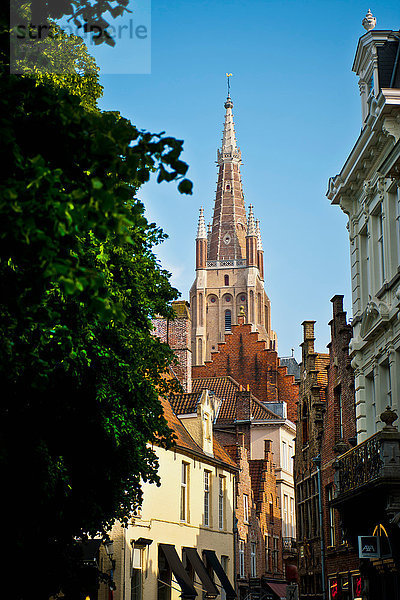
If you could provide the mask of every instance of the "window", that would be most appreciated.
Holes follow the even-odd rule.
[[[197,364],[201,364],[203,361],[202,343],[202,339],[200,337],[198,340],[198,351]]]
[[[219,528],[224,530],[225,512],[225,477],[221,476],[219,478],[219,484],[218,507],[218,512]]]
[[[302,423],[303,445],[307,444],[308,442],[308,414],[307,405],[305,401],[303,402],[302,413]]]
[[[328,517],[328,540],[329,546],[335,546],[335,514],[334,509],[330,504],[333,499],[333,486],[331,485],[327,487],[327,496],[329,512]]]
[[[198,317],[199,325],[202,326],[203,326],[203,294],[201,293],[199,293],[198,304]]]
[[[361,300],[362,304],[361,311],[363,310],[367,304],[369,296],[370,290],[370,269],[369,246],[370,233],[367,223],[365,227],[360,234],[360,259],[361,281]]]
[[[158,583],[157,600],[171,600],[171,571],[169,565],[161,548],[159,546],[158,553]]]
[[[249,522],[249,510],[248,499],[248,495],[244,494],[243,497],[244,518],[244,522],[247,523]]]
[[[295,509],[294,498],[290,496],[290,512],[291,532],[291,536],[292,538],[296,538],[295,525]]]
[[[272,563],[273,571],[276,572],[278,571],[279,548],[279,537],[275,536],[273,538]]]
[[[133,548],[132,557],[132,563],[131,586],[131,600],[142,600],[143,597],[142,592],[142,570],[143,548]]]
[[[334,391],[335,407],[337,412],[338,418],[338,428],[339,438],[343,440],[343,421],[342,406],[341,387],[339,386],[334,389]]]
[[[293,446],[289,445],[289,471],[292,475],[293,473],[293,466],[294,461]]]
[[[204,523],[205,527],[210,525],[210,472],[208,471],[204,471]]]
[[[290,537],[289,524],[289,516],[288,512],[289,508],[288,509],[289,500],[288,495],[284,494],[284,510],[283,527],[284,537]]]
[[[224,284],[225,286],[229,286],[229,277],[230,276],[226,275],[224,277]]]
[[[262,319],[262,304],[261,295],[259,292],[257,296],[258,315],[258,323],[261,323]]]
[[[272,494],[270,499],[269,506],[269,517],[270,523],[274,523],[274,516],[273,501]]]
[[[251,577],[256,577],[256,571],[257,573],[256,564],[256,544],[255,542],[251,542],[251,546],[250,563],[250,567]]]
[[[270,546],[270,536],[266,535],[265,538],[265,569],[267,572],[272,570],[272,562]]]
[[[180,514],[180,521],[188,521],[188,472],[189,466],[186,462],[182,462],[181,483],[181,491]]]
[[[376,433],[377,429],[377,425],[376,420],[377,415],[376,398],[375,388],[374,369],[371,374],[367,375],[365,380],[366,386],[366,391],[368,394],[368,396],[371,400],[371,411],[366,415],[370,418],[368,430],[370,434]]]
[[[244,542],[243,540],[239,540],[239,575],[240,577],[244,577],[245,573],[244,562],[245,564],[244,557]]]
[[[288,469],[288,459],[287,448],[287,444],[284,440],[282,443],[282,468],[287,471]]]
[[[231,310],[227,309],[229,310],[225,310],[225,331],[231,331]]]
[[[386,403],[384,408],[386,408],[386,406],[392,406],[392,389],[391,374],[391,370],[390,363],[388,362],[384,369],[386,378],[386,400],[385,398]]]
[[[379,268],[379,284],[382,285],[384,281],[385,277],[385,269],[384,248],[383,225],[383,220],[382,207],[377,217],[377,228],[378,226],[377,235],[378,250]]]

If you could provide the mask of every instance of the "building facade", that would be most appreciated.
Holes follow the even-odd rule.
[[[201,208],[196,241],[196,277],[190,292],[190,301],[192,321],[192,356],[194,365],[203,365],[205,360],[209,360],[212,352],[225,338],[225,333],[230,331],[239,314],[244,314],[247,322],[251,324],[253,331],[258,331],[262,339],[272,348],[276,347],[276,336],[271,327],[271,312],[270,301],[264,289],[264,263],[259,222],[255,220],[252,205],[246,214],[240,171],[241,152],[237,145],[232,112],[233,104],[229,95],[225,103],[225,118],[221,151],[217,152],[218,174],[217,187],[213,219],[207,230],[203,212]]]
[[[116,522],[110,534],[113,544],[113,554],[114,566],[113,579],[115,583],[114,600],[164,600],[206,598],[232,599],[236,597],[235,587],[234,509],[237,469],[236,465],[213,436],[212,422],[218,407],[214,397],[204,391],[199,401],[196,412],[182,421],[175,415],[168,401],[163,400],[164,414],[171,429],[175,432],[176,444],[171,450],[153,447],[159,463],[160,486],[144,482],[142,486],[143,492],[143,506],[130,518],[127,528]],[[99,596],[99,600],[109,600],[108,596]]]
[[[340,511],[342,522],[353,545],[357,545],[358,536],[378,537],[381,548],[374,557],[363,562],[364,587],[363,598],[399,599],[400,540],[398,524],[400,520],[400,436],[395,425],[400,397],[400,200],[399,192],[400,154],[400,104],[399,31],[374,30],[375,20],[369,12],[365,20],[366,33],[359,40],[353,67],[358,77],[361,97],[362,130],[340,173],[329,181],[328,198],[348,215],[352,277],[353,333],[350,355],[355,373],[355,394],[357,445],[337,459],[335,494],[332,504]]]
[[[297,517],[297,538],[299,553],[299,571],[300,597],[306,599],[322,600],[322,592],[324,579],[323,566],[323,558],[321,554],[321,541],[320,496],[319,489],[320,483],[317,459],[320,455],[324,423],[324,418],[327,382],[327,367],[329,363],[329,355],[324,353],[316,353],[314,347],[314,327],[315,321],[303,321],[302,361],[299,368],[301,374],[298,409],[294,476],[295,480]]]
[[[356,442],[355,403],[354,375],[349,354],[349,348],[352,337],[352,327],[347,321],[346,313],[343,309],[343,296],[337,294],[331,299],[333,314],[330,324],[331,340],[328,346],[329,352],[328,379],[326,395],[320,458],[321,462],[320,468],[323,518],[324,570],[327,600],[338,598],[345,600],[353,600],[360,597],[363,585],[357,548],[349,540],[338,511],[331,504],[335,491],[336,458],[349,450]]]

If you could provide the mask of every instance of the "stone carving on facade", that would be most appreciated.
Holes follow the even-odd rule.
[[[387,136],[392,136],[396,143],[400,138],[400,116],[398,115],[394,117],[389,116],[384,119],[382,127],[382,132]]]
[[[362,316],[360,335],[363,338],[368,339],[381,325],[389,320],[389,308],[386,303],[377,299],[370,299],[366,307]]]

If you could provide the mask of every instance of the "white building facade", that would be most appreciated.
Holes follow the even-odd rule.
[[[400,198],[399,190],[400,116],[399,32],[371,30],[360,38],[353,67],[359,78],[362,114],[362,131],[340,173],[329,181],[328,198],[348,215],[348,225],[350,241],[353,316],[352,324],[354,332],[351,347],[352,366],[355,370],[357,437],[359,444],[384,426],[379,417],[388,405],[398,411],[400,391]]]

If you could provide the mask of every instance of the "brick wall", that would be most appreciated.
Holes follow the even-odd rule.
[[[343,296],[337,295],[331,299],[333,307],[333,317],[330,322],[331,334],[331,341],[329,345],[329,355],[328,384],[326,398],[326,408],[324,418],[324,427],[321,446],[323,507],[324,517],[324,532],[327,549],[326,558],[326,568],[327,576],[359,569],[359,561],[356,550],[349,546],[340,526],[340,516],[338,510],[330,511],[328,501],[328,491],[330,486],[333,490],[335,470],[333,464],[338,455],[348,450],[356,438],[355,399],[354,384],[354,373],[350,363],[349,350],[349,345],[352,335],[352,327],[347,322],[346,314],[343,310]],[[332,520],[334,527],[334,535],[332,541],[330,525]]]
[[[177,361],[176,363],[171,365],[171,369],[173,373],[177,378],[186,392],[191,392],[191,372],[192,364],[191,341],[191,323],[189,309],[189,304],[185,301],[176,301],[172,303],[176,316],[173,320],[161,318],[156,318],[152,320],[155,335],[160,338],[163,342],[169,344],[170,348],[174,351]]]
[[[287,374],[287,367],[280,366],[279,358],[276,351],[268,348],[266,342],[259,339],[259,333],[251,331],[251,324],[240,323],[232,326],[232,333],[225,335],[225,342],[218,344],[218,350],[211,353],[211,360],[200,366],[193,366],[192,373],[194,378],[200,378],[229,375],[246,388],[248,385],[251,392],[261,401],[283,401],[287,402],[288,418],[295,422],[297,414],[298,386],[295,382],[294,376]]]
[[[246,586],[251,573],[251,546],[255,543],[256,553],[256,578],[264,577],[271,579],[280,579],[284,578],[283,569],[281,523],[281,515],[276,484],[275,470],[271,442],[267,439],[264,459],[254,460],[249,460],[248,456],[250,424],[245,424],[237,428],[235,433],[215,430],[214,435],[222,445],[240,469],[237,480],[236,500],[237,536],[237,549],[239,545],[239,540],[244,540],[244,577],[238,579],[241,587]],[[266,565],[265,539],[267,535],[271,543],[271,553],[274,537],[278,539],[278,551],[277,568],[273,569],[272,558]],[[245,494],[248,498],[249,520],[245,521],[244,498]],[[236,560],[237,573],[240,574],[239,552],[237,551]],[[273,508],[271,516],[270,503]]]

